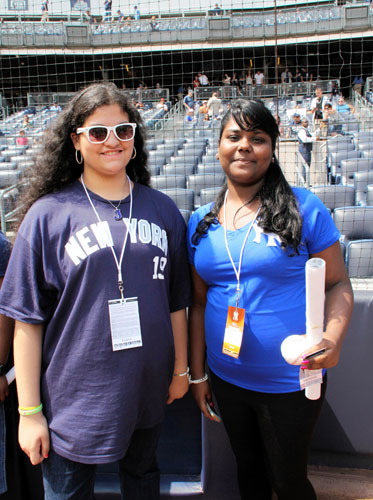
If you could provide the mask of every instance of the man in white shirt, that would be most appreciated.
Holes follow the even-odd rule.
[[[262,87],[264,84],[264,74],[259,70],[258,69],[254,76],[256,88],[256,93],[257,97],[261,97],[262,95]]]
[[[199,73],[198,76],[198,78],[200,82],[201,86],[207,86],[209,85],[209,81],[207,76],[203,73]]]
[[[289,85],[292,81],[292,75],[288,68],[286,66],[285,71],[284,70],[281,74],[281,82],[282,92],[284,96],[287,96],[288,94],[289,89]]]
[[[217,92],[213,92],[212,96],[208,101],[207,103],[208,113],[211,119],[212,118],[219,119],[222,109],[221,105],[222,103],[221,99],[218,98],[218,94]]]

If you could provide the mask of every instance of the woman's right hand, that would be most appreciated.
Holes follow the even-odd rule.
[[[19,432],[19,443],[21,448],[29,458],[32,465],[36,465],[42,462],[48,455],[50,447],[49,431],[46,419],[42,412],[36,413],[38,414],[24,416],[20,415]]]
[[[213,406],[211,389],[208,381],[197,384],[192,384],[191,390],[194,397],[201,411],[205,417],[213,421],[215,420],[211,416],[207,410],[206,402]]]

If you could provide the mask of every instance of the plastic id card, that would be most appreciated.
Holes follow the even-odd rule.
[[[225,331],[222,352],[227,355],[238,359],[242,342],[244,325],[245,310],[241,308],[237,308],[233,306],[229,306],[228,311]]]
[[[138,303],[138,298],[136,297],[112,300],[108,301],[110,321],[111,335],[113,351],[121,350],[143,346],[142,341]]]

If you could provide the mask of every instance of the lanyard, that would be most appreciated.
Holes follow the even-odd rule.
[[[242,261],[243,253],[245,245],[251,230],[255,222],[261,206],[260,205],[246,233],[242,246],[239,259],[238,271],[235,265],[229,248],[227,236],[226,219],[226,205],[228,190],[225,192],[224,202],[223,219],[225,243],[228,254],[233,268],[237,279],[236,298],[236,308],[237,310],[241,292],[240,287],[240,277]]]
[[[132,212],[133,202],[131,182],[127,174],[128,183],[129,181],[130,197],[130,204],[128,224],[127,226],[123,218],[122,220],[127,227],[126,235],[124,239],[119,261],[115,252],[114,248],[114,244],[110,247],[115,261],[118,272],[118,287],[121,294],[121,299],[124,299],[123,292],[124,289],[123,284],[122,272],[121,271],[122,263],[129,232],[129,228],[131,223]],[[81,181],[88,199],[97,218],[100,223],[102,222],[100,217],[92,201],[83,179],[83,173],[81,176]]]

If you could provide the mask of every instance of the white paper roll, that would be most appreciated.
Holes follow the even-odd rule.
[[[306,266],[306,333],[307,347],[311,347],[321,342],[323,337],[324,317],[325,291],[325,260],[318,258],[312,258],[307,261]],[[305,394],[308,399],[319,399],[321,392],[321,384],[314,384],[305,388]]]

